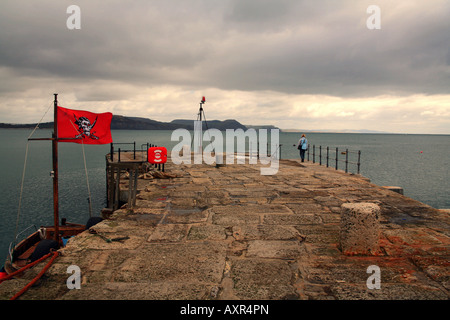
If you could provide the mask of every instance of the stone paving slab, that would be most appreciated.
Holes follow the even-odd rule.
[[[101,299],[113,300],[218,299],[266,299],[270,300],[293,299],[309,300],[360,299],[368,300],[379,299],[448,300],[450,296],[450,211],[435,209],[409,198],[371,183],[368,179],[308,162],[302,163],[296,160],[281,160],[278,174],[271,176],[261,176],[258,165],[241,164],[218,167],[206,165],[182,165],[166,164],[166,172],[176,174],[176,179],[141,179],[135,208],[129,210],[126,205],[92,228],[97,234],[87,231],[71,239],[42,280],[24,294],[21,299],[64,299],[68,300]],[[379,245],[381,249],[378,255],[344,255],[340,250],[341,205],[353,202],[370,202],[381,208]],[[0,284],[0,297],[5,300],[18,291],[39,272],[43,265],[39,264],[22,277]],[[72,265],[78,266],[82,273],[80,290],[69,290],[66,285],[67,268]],[[367,268],[374,265],[381,269],[381,289],[369,289]],[[100,235],[107,238],[128,237],[122,241],[106,242]]]

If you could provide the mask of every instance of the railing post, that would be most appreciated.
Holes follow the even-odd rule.
[[[308,144],[307,151],[307,161],[310,161],[310,144]]]
[[[257,159],[259,159],[259,140],[257,143]]]
[[[322,149],[320,145],[319,148],[319,164],[322,165]]]
[[[326,166],[328,169],[329,165],[329,146],[327,146],[327,150],[326,163],[327,163]]]
[[[313,163],[315,163],[315,145],[313,145]]]
[[[122,161],[121,160],[121,150],[122,149],[118,148],[118,162]]]
[[[348,149],[346,149],[346,153],[345,168],[345,172],[348,173]]]
[[[112,163],[114,160],[114,147],[112,142],[110,145],[110,157]]]
[[[135,161],[136,157],[136,143],[134,140],[133,146],[134,144],[133,151],[133,158]]]
[[[361,152],[359,149],[358,153],[358,157],[357,168],[357,174],[360,174],[360,160]]]
[[[117,210],[119,206],[120,192],[120,184],[121,168],[119,167],[117,167],[117,173],[115,181],[114,196],[113,211]],[[120,153],[119,154],[120,156]]]
[[[335,169],[338,170],[338,147],[336,147],[336,155],[335,159],[336,163],[335,165]]]

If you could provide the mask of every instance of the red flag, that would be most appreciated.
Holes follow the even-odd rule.
[[[58,136],[60,142],[71,142],[89,144],[105,144],[112,143],[111,131],[110,126],[111,128],[112,113],[93,113],[88,111],[78,110],[73,110],[60,107],[57,107],[57,114]]]

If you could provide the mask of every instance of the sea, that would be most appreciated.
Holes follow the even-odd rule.
[[[314,161],[319,163],[320,148],[322,155],[322,164],[326,166],[326,148],[329,147],[329,166],[335,167],[336,148],[338,148],[338,169],[345,170],[346,155],[341,153],[348,150],[348,171],[355,174],[357,170],[358,154],[360,150],[360,174],[368,178],[374,183],[381,186],[398,186],[404,188],[404,195],[439,209],[450,208],[450,135],[392,134],[348,133],[312,133],[306,132],[309,145],[309,160],[313,162],[313,149],[315,154]],[[6,258],[9,245],[17,233],[19,239],[27,235],[19,233],[32,225],[37,226],[53,224],[52,185],[52,178],[50,173],[52,169],[51,145],[50,141],[28,141],[32,129],[0,129],[0,146],[1,150],[0,163],[0,259]],[[59,143],[59,190],[60,218],[64,217],[71,222],[84,224],[89,218],[89,190],[91,196],[92,216],[99,216],[101,211],[106,205],[106,183],[105,156],[110,152],[110,145],[83,145],[72,143]],[[179,138],[171,141],[172,131],[159,130],[155,131],[139,130],[113,130],[112,135],[116,149],[127,150],[146,150],[148,144],[166,147],[169,151],[179,143]],[[282,159],[299,159],[299,154],[296,145],[302,133],[286,132],[279,132],[280,155]],[[51,129],[39,129],[33,134],[33,138],[51,138]],[[19,205],[20,194],[22,194],[20,210]],[[87,176],[86,174],[84,158],[86,160]]]

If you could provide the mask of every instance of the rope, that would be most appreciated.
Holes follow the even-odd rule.
[[[21,207],[23,192],[24,181],[25,177],[27,162],[28,149],[29,145],[29,141],[28,140],[26,147],[25,157],[24,164],[24,168],[23,168],[21,184],[19,199],[18,211],[16,220],[16,224],[14,237],[14,241],[15,241],[17,236],[18,228],[20,217]]]
[[[27,141],[24,164],[22,175],[20,192],[19,199],[18,211],[16,221],[16,225],[14,237],[14,242],[16,238],[18,230],[18,226],[20,218],[21,206],[23,193],[23,189],[25,176],[26,171],[28,154],[29,144],[29,140],[34,134],[37,129],[50,109],[52,105],[50,105],[47,109],[42,117],[36,125],[35,127],[29,136],[27,140]]]
[[[88,193],[89,212],[90,217],[92,217],[92,212],[91,197],[90,186],[89,182],[87,166],[86,161],[85,150],[84,143],[83,139],[81,139],[82,149],[83,158],[85,171],[87,185]],[[75,132],[78,132],[78,130],[75,126],[74,123],[70,122],[72,126],[75,130]]]
[[[90,187],[89,183],[87,166],[86,162],[85,151],[83,140],[82,141],[82,146],[83,156],[85,171],[87,185],[88,193],[89,210],[89,214],[91,218],[92,217],[92,213],[91,196]]]
[[[59,254],[56,250],[55,252],[47,254],[48,255],[44,256],[46,258],[53,254],[53,256],[49,262],[47,264],[35,278],[31,281],[21,290],[13,296],[10,300],[15,300],[24,293],[33,285],[37,282],[48,269],[56,258],[57,258]]]
[[[21,273],[44,260],[49,257],[52,253],[48,253],[39,259],[35,261],[28,264],[20,269],[13,272],[9,274],[5,277],[1,279],[0,280],[0,285],[3,281],[8,280]]]

